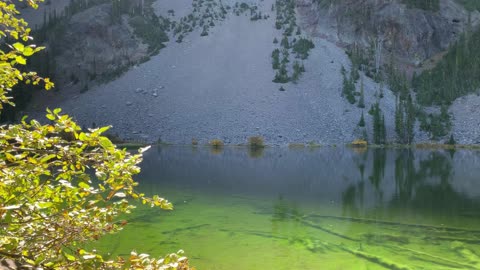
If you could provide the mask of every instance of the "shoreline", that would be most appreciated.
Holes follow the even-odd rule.
[[[317,144],[289,143],[291,144],[266,144],[262,146],[252,146],[247,143],[243,144],[226,144],[219,146],[208,144],[179,144],[163,142],[161,143],[148,143],[132,141],[127,141],[123,142],[113,142],[117,147],[122,148],[133,149],[148,146],[173,147],[183,147],[198,148],[219,149],[227,148],[232,149],[236,148],[240,149],[257,150],[262,150],[268,148],[286,148],[295,150],[302,149],[338,148],[365,149],[403,149],[426,150],[471,150],[480,151],[480,144],[474,144],[470,145],[462,144],[453,145],[428,143],[421,143],[408,145],[402,144],[393,144],[377,145],[373,144],[363,145],[355,145],[350,143],[342,144],[327,144],[323,145]]]

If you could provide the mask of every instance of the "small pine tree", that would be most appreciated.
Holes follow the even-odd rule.
[[[280,58],[279,60],[280,55],[280,51],[277,49],[275,49],[272,53],[272,68],[275,70],[280,68]]]
[[[385,120],[383,114],[381,110],[378,102],[373,105],[372,106],[369,112],[373,117],[373,140],[374,144],[385,144],[386,140],[386,135]]]
[[[401,101],[399,101],[398,97],[398,93],[396,96],[396,101],[395,120],[395,131],[399,140],[403,143],[404,141],[404,134],[405,129],[404,124],[404,116],[403,105]]]
[[[380,87],[379,92],[379,98],[383,98],[384,96],[384,88],[383,81],[381,81],[380,84],[379,89]]]
[[[456,145],[456,142],[452,133],[447,143],[449,145]]]
[[[358,103],[358,107],[361,108],[365,108],[364,88],[364,84],[363,77],[361,79],[360,93],[360,97]]]
[[[276,74],[273,80],[273,82],[278,83],[285,83],[289,82],[290,78],[288,77],[288,73],[284,64],[282,64],[279,70]]]
[[[284,49],[285,50],[282,50],[283,57],[281,62],[282,64],[286,64],[289,63],[289,55],[288,50]]]
[[[280,45],[286,49],[289,49],[290,47],[289,41],[287,36],[284,36],[282,40],[281,39],[281,43]]]
[[[410,144],[411,143],[413,142],[414,136],[414,130],[416,119],[416,111],[411,95],[408,95],[408,97],[405,106],[405,124],[404,124],[406,131],[406,143]]]
[[[299,63],[298,61],[295,61],[293,65],[293,73],[291,79],[293,82],[297,82],[300,76],[303,71],[302,72],[302,67]]]
[[[359,123],[358,124],[359,127],[365,127],[365,122],[363,110],[361,116]]]
[[[277,44],[278,42],[277,38],[275,37],[273,41],[274,44]]]

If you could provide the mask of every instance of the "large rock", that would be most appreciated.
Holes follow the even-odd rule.
[[[313,34],[326,35],[330,38],[335,39],[345,45],[356,43],[368,48],[380,40],[384,55],[393,52],[396,57],[410,64],[417,64],[447,49],[459,36],[468,26],[469,17],[468,12],[454,0],[441,0],[439,12],[429,11],[418,9],[408,8],[398,0],[340,0],[333,3],[327,0],[298,0],[297,4],[300,13],[304,18],[305,25]],[[470,21],[472,26],[478,25],[480,17],[478,12],[471,12]]]

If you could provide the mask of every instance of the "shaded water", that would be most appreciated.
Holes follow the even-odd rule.
[[[156,256],[183,249],[196,269],[440,269],[480,269],[480,152],[466,151],[449,152],[445,151],[397,150],[373,149],[364,152],[341,148],[300,149],[270,148],[253,153],[243,149],[228,148],[214,151],[207,148],[172,147],[150,149],[146,155],[139,178],[141,190],[148,194],[160,194],[174,203],[175,210],[170,212],[142,207],[137,208],[129,218],[130,223],[125,230],[95,245],[99,249],[117,255],[127,254],[134,248]]]

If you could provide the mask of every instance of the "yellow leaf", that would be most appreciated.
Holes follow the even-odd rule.
[[[22,56],[16,56],[15,60],[17,63],[22,65],[26,65],[26,59]]]
[[[17,31],[10,31],[10,36],[14,38],[14,39],[18,39],[19,37],[19,35]]]
[[[13,46],[17,51],[23,52],[25,48],[25,47],[22,43],[16,42],[18,43],[14,43]]]
[[[23,55],[27,57],[32,56],[34,54],[34,50],[30,47],[25,47],[23,51]]]

